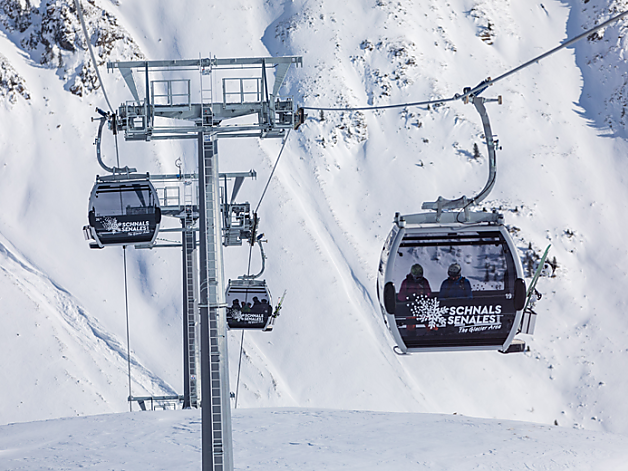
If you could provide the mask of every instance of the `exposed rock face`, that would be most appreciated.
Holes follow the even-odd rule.
[[[18,96],[22,96],[25,100],[30,100],[30,95],[25,81],[11,65],[6,58],[0,54],[0,101],[6,99],[11,103],[16,103],[18,99]]]
[[[58,69],[60,77],[65,81],[67,89],[73,93],[80,96],[90,93],[99,87],[82,31],[78,15],[73,0],[43,0],[38,7],[34,7],[29,0],[0,0],[0,24],[4,26],[8,35],[18,46],[27,51],[33,60],[45,66]],[[99,66],[103,66],[107,61],[119,59],[131,60],[140,59],[144,57],[138,46],[125,30],[119,25],[116,17],[96,4],[95,0],[83,0],[81,4],[91,43]]]
[[[32,6],[29,0],[0,0],[0,20],[7,30],[11,32],[17,31],[23,33],[32,24],[32,14],[37,12],[37,9]]]

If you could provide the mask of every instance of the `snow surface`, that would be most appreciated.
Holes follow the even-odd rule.
[[[238,409],[233,416],[234,458],[236,469],[275,470],[409,470],[417,469],[434,470],[625,470],[628,457],[628,436],[504,420],[477,419],[454,415],[321,410],[313,409]],[[200,454],[200,418],[197,411],[159,411],[151,413],[112,414],[0,426],[0,470],[22,471],[91,469],[96,470],[199,470]]]
[[[523,257],[530,243],[537,254],[550,242],[558,265],[555,277],[541,278],[536,334],[526,339],[531,351],[520,355],[488,353],[395,355],[376,302],[375,277],[379,254],[395,213],[419,212],[420,202],[475,194],[485,183],[487,166],[476,110],[459,102],[426,110],[415,108],[363,113],[312,113],[298,132],[293,132],[260,211],[268,257],[266,278],[275,296],[288,289],[283,311],[273,333],[245,333],[237,415],[251,408],[281,407],[445,414],[449,421],[453,412],[483,419],[518,420],[553,426],[518,424],[559,440],[568,427],[618,434],[628,434],[627,315],[626,199],[628,166],[625,122],[625,25],[616,25],[488,89],[485,96],[504,96],[504,105],[488,104],[489,117],[500,142],[497,183],[484,208],[502,208]],[[68,91],[66,72],[38,63],[11,31],[0,24],[0,54],[25,84],[29,97],[0,98],[0,265],[0,424],[127,411],[122,249],[89,250],[81,232],[94,175],[102,172],[94,156],[94,107],[107,108],[100,92],[77,96]],[[450,96],[526,61],[628,6],[627,0],[448,0],[345,0],[235,0],[229,3],[153,0],[95,0],[112,14],[148,59],[285,55],[303,55],[304,68],[290,71],[284,91],[308,106],[387,104]],[[179,250],[128,251],[134,395],[182,393],[181,272]],[[257,203],[280,147],[280,142],[220,141],[220,171],[258,170],[258,180],[244,184],[240,198]],[[153,173],[175,172],[178,156],[191,163],[196,155],[192,143],[120,143],[122,163]],[[131,98],[120,76],[102,72],[113,106]],[[225,248],[227,277],[246,271],[247,249]],[[235,388],[240,333],[230,333],[231,390]],[[624,436],[594,435],[604,442],[621,450]],[[340,413],[393,422],[402,415]],[[105,160],[113,162],[112,137],[104,136]],[[157,421],[148,413],[113,419]],[[10,425],[30,433],[43,425]],[[479,144],[483,158],[472,159],[473,143]],[[525,440],[508,437],[506,444],[523,446]]]

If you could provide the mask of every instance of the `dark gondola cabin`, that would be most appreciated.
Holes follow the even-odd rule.
[[[157,192],[146,175],[135,178],[127,178],[123,180],[104,180],[98,179],[91,192],[88,214],[89,226],[85,226],[84,230],[87,238],[95,240],[89,247],[96,248],[101,248],[112,245],[131,245],[140,244],[153,245],[157,235],[161,218],[161,214]]]
[[[522,268],[511,239],[505,227],[499,224],[462,224],[440,225],[431,224],[415,225],[394,226],[385,244],[378,273],[378,293],[384,318],[401,352],[468,350],[493,350],[508,351],[520,326],[525,296],[525,286]]]
[[[226,292],[227,312],[227,320],[228,324],[231,329],[255,329],[268,330],[273,312],[271,296],[265,281],[252,279],[238,279],[229,281],[228,287]]]

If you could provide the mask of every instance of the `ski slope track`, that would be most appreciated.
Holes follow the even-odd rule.
[[[261,463],[246,446],[263,454],[266,446],[280,446],[292,468],[301,461],[297,450],[332,450],[305,435],[310,413],[319,432],[347,420],[359,429],[360,419],[383,430],[408,419],[460,438],[465,430],[503,438],[512,453],[533,453],[523,437],[528,427],[535,443],[606,443],[610,459],[621,458],[627,431],[628,293],[627,220],[624,216],[628,192],[626,21],[621,21],[485,90],[484,97],[503,96],[504,105],[486,104],[499,143],[497,184],[482,208],[502,210],[523,259],[540,255],[549,243],[558,268],[545,271],[537,287],[542,292],[535,335],[526,339],[530,351],[515,356],[484,352],[396,356],[380,315],[375,289],[377,262],[395,212],[417,213],[423,201],[475,195],[485,184],[488,166],[480,119],[473,107],[456,101],[441,106],[358,112],[311,112],[299,130],[292,133],[259,212],[268,260],[265,277],[275,298],[288,291],[273,333],[246,332],[234,433],[237,467]],[[96,174],[94,107],[106,109],[71,0],[0,0],[0,375],[0,464],[26,455],[28,436],[58,427],[76,438],[70,429],[135,426],[148,431],[157,423],[185,432],[155,431],[154,439],[174,440],[177,453],[198,452],[198,442],[189,442],[199,424],[193,413],[110,415],[28,424],[24,422],[127,411],[126,334],[122,249],[89,250],[80,230],[87,221],[87,199]],[[82,3],[99,65],[111,60],[302,55],[304,67],[289,72],[282,93],[307,106],[340,107],[391,104],[450,97],[518,65],[628,8],[628,0],[398,0],[235,0],[229,3],[153,0],[92,0]],[[181,253],[178,249],[127,250],[133,395],[182,393]],[[282,143],[236,139],[219,141],[220,172],[257,170],[259,179],[244,183],[239,198],[257,204]],[[120,138],[120,163],[153,173],[175,173],[178,157],[192,171],[197,158],[193,142],[125,142]],[[585,446],[568,448],[584,465],[576,468],[568,458],[544,448],[536,469],[556,460],[570,469],[620,469],[593,465],[603,455]],[[132,99],[122,77],[100,69],[113,106]],[[248,250],[225,248],[226,277],[233,278],[247,271]],[[292,436],[265,443],[251,434],[280,425],[285,417]],[[241,333],[229,333],[231,387],[234,392]],[[345,440],[334,455],[361,464],[355,443]],[[105,132],[102,153],[109,166],[115,163],[113,137]],[[434,456],[404,462],[452,470]],[[522,434],[516,438],[495,423],[507,421]],[[390,448],[411,454],[410,440]],[[7,444],[16,429],[24,441]],[[121,443],[94,438],[106,448]],[[473,144],[479,145],[481,157],[473,157]],[[44,445],[35,455],[45,460]]]

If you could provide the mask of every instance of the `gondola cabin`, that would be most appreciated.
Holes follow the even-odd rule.
[[[231,329],[254,329],[269,330],[271,323],[273,311],[270,292],[264,280],[246,279],[229,280],[226,293],[227,311],[227,320],[228,324]]]
[[[442,219],[450,222],[435,222],[436,213],[399,217],[385,244],[381,256],[378,275],[378,296],[385,321],[401,353],[428,351],[497,350],[508,353],[522,350],[524,344],[520,340],[512,343],[521,323],[526,294],[522,267],[511,238],[499,218],[492,214],[486,216],[487,221],[477,221],[473,223],[458,223],[452,213],[444,213]]]
[[[89,225],[84,227],[85,237],[94,241],[90,244],[90,248],[101,248],[114,245],[126,245],[145,244],[149,246],[153,245],[158,232],[161,219],[161,212],[157,193],[146,174],[136,176],[127,176],[122,180],[105,177],[97,180],[92,190],[89,203],[88,216]]]

